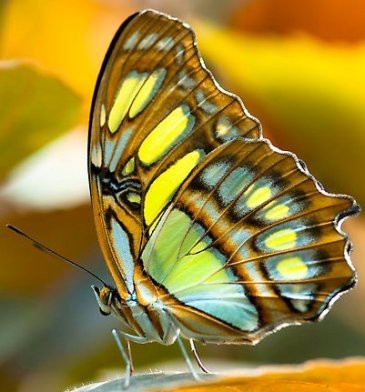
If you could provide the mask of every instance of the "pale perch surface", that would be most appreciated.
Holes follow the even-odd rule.
[[[188,386],[187,391],[218,390],[245,392],[251,391],[262,392],[281,392],[285,391],[320,392],[365,391],[365,357],[354,357],[337,360],[320,359],[308,361],[302,364],[292,365],[267,365],[233,371],[234,365],[230,366],[231,370],[212,375],[199,374],[204,382],[200,383],[194,380],[190,373],[174,373],[170,371],[136,375],[132,377],[130,387],[127,392],[157,391],[172,390],[176,391]],[[92,384],[68,391],[79,392],[95,391],[100,392],[123,392],[124,379],[120,378],[114,380]]]
[[[180,386],[184,384],[192,384],[196,382],[190,373],[173,373],[167,374],[162,372],[160,373],[156,373],[136,375],[132,377],[130,387],[125,391],[132,392],[140,392],[150,390],[158,390],[161,388],[168,388]],[[78,388],[67,390],[74,392],[87,392],[91,391],[100,392],[122,392],[123,390],[124,378],[114,379],[114,380],[86,385]],[[211,374],[208,375],[204,374],[200,374],[201,379],[211,379],[215,376]]]

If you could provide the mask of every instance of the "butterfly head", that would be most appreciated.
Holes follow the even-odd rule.
[[[99,306],[100,313],[105,316],[110,315],[113,311],[113,304],[115,307],[116,301],[120,301],[119,296],[116,289],[108,287],[109,286],[104,286],[100,289],[92,284],[92,288]]]

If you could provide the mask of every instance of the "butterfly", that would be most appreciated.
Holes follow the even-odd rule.
[[[106,315],[112,314],[120,320],[121,329],[113,333],[127,365],[126,382],[128,386],[132,367],[129,342],[172,344],[177,341],[192,372],[196,375],[182,340],[194,341],[218,344],[253,344],[281,327],[322,319],[336,299],[355,284],[356,276],[349,257],[351,243],[339,226],[345,218],[358,212],[359,207],[351,196],[328,194],[302,163],[294,154],[279,150],[263,137],[259,121],[248,113],[240,98],[226,91],[217,83],[200,56],[193,30],[180,20],[153,10],[145,10],[130,16],[118,30],[105,57],[96,86],[91,110],[89,136],[89,180],[94,217],[101,250],[116,287],[93,287],[101,312]]]

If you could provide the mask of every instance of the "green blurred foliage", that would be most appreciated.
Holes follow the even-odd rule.
[[[81,100],[74,92],[61,81],[38,70],[32,65],[14,61],[2,61],[0,65],[0,114],[1,118],[0,133],[0,180],[4,177],[15,164],[58,136],[62,133],[70,130],[75,124],[80,114]]]

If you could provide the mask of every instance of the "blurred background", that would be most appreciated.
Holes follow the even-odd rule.
[[[52,248],[110,280],[98,248],[89,199],[86,166],[87,123],[92,94],[100,65],[116,29],[129,14],[143,8],[153,8],[173,14],[191,23],[198,33],[198,44],[209,67],[224,87],[240,95],[251,113],[261,120],[265,135],[281,148],[295,152],[329,191],[350,194],[365,207],[365,26],[364,22],[365,4],[362,0],[309,0],[298,2],[290,0],[189,0],[183,1],[71,0],[55,1],[23,0],[1,0],[0,5],[0,245],[1,252],[0,293],[0,386],[6,391],[55,391],[93,380],[104,379],[114,372],[122,371],[123,364],[109,331],[119,323],[100,315],[90,287],[95,282],[87,275],[32,248],[29,243],[4,228],[10,221]],[[215,370],[271,363],[295,363],[318,357],[340,358],[365,354],[365,220],[361,215],[344,224],[354,243],[353,261],[358,271],[359,285],[339,300],[324,321],[318,324],[287,328],[267,338],[255,347],[244,346],[198,347],[208,366]],[[137,370],[176,368],[185,369],[177,348],[151,344],[132,347]]]

